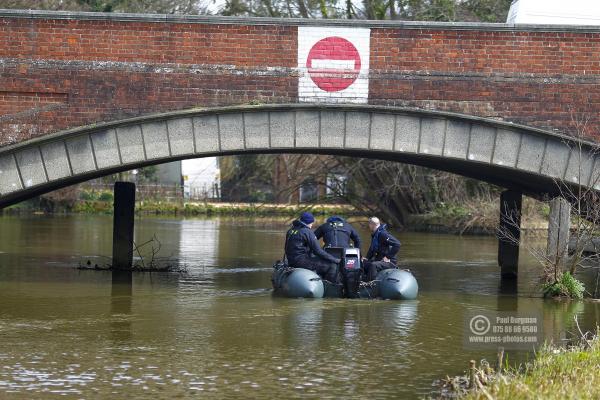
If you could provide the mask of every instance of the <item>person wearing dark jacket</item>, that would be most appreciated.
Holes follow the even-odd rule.
[[[368,281],[374,280],[379,272],[385,269],[396,268],[397,260],[396,256],[400,249],[401,245],[400,241],[390,234],[386,229],[386,225],[381,223],[377,217],[371,217],[369,220],[369,228],[372,233],[372,240],[366,258],[363,263],[364,269],[364,273],[363,280]]]
[[[315,235],[311,229],[314,222],[314,218],[312,214],[308,212],[303,212],[299,219],[294,221],[291,228],[286,235],[285,254],[289,265],[294,268],[305,268],[316,272],[322,278],[334,283],[338,283],[338,267],[340,260],[321,249],[320,245]]]
[[[333,247],[350,248],[352,243],[354,248],[360,248],[361,243],[359,234],[353,227],[353,226],[339,216],[332,216],[327,219],[325,223],[321,225],[316,229],[315,234],[317,239],[323,238],[325,247]]]

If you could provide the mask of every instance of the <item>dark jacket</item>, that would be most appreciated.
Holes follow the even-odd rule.
[[[334,216],[327,219],[327,221],[316,229],[315,234],[317,239],[323,238],[326,247],[335,247],[350,248],[350,241],[352,241],[354,247],[359,249],[361,244],[360,237],[356,230],[347,222],[341,217]]]
[[[400,241],[390,234],[386,229],[386,225],[382,224],[372,235],[372,239],[370,247],[366,257],[368,260],[375,261],[380,261],[385,257],[389,258],[391,263],[397,264],[397,260],[396,256],[400,249],[401,245]]]
[[[319,258],[334,263],[339,263],[340,260],[325,252],[321,247],[315,235],[309,227],[297,219],[292,225],[292,228],[287,232],[286,237],[285,253],[289,264],[292,266],[295,264],[301,263],[315,254]]]

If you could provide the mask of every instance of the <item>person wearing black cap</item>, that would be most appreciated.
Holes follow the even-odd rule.
[[[327,219],[325,223],[319,226],[315,231],[317,239],[323,238],[324,243],[324,247],[333,247],[350,248],[352,243],[353,247],[360,249],[361,241],[358,233],[351,224],[350,224],[341,217],[337,216],[332,216]]]
[[[296,268],[305,268],[316,272],[322,278],[334,283],[338,283],[338,266],[341,260],[329,254],[322,249],[315,235],[311,229],[315,220],[313,215],[308,212],[303,212],[298,220],[293,221],[292,226],[288,231],[286,235],[285,253],[289,266]]]

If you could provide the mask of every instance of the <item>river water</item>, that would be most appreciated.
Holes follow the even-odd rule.
[[[112,220],[107,216],[0,216],[0,398],[130,398],[249,398],[274,399],[301,398],[412,399],[431,395],[437,378],[463,372],[470,359],[495,359],[495,351],[465,349],[463,342],[463,314],[469,310],[506,310],[533,311],[543,314],[545,338],[557,341],[575,331],[574,316],[578,315],[582,329],[592,329],[600,317],[600,306],[587,302],[558,302],[531,296],[539,292],[536,279],[539,266],[523,251],[518,296],[502,293],[496,261],[497,244],[495,238],[411,233],[400,233],[402,264],[411,268],[420,283],[419,300],[407,302],[368,300],[298,300],[271,297],[270,271],[273,260],[280,258],[286,224],[281,220],[215,219],[167,219],[145,218],[136,220],[136,243],[141,243],[155,236],[161,241],[160,257],[169,257],[187,269],[187,273],[135,273],[131,296],[112,283],[110,272],[79,270],[74,267],[89,260],[102,265],[111,254]],[[509,359],[523,360],[530,356],[526,353],[512,352]]]

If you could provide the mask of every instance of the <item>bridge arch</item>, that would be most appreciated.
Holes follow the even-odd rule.
[[[62,187],[133,168],[188,158],[246,153],[312,153],[355,156],[384,159],[431,167],[475,178],[536,196],[556,193],[558,181],[569,184],[598,185],[597,179],[593,179],[600,171],[597,144],[534,128],[482,118],[450,113],[401,108],[363,105],[316,105],[288,104],[196,109],[146,116],[71,129],[13,145],[0,148],[0,208]]]

